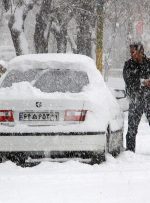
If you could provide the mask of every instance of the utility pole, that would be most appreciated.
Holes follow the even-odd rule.
[[[103,25],[104,19],[103,10],[104,0],[97,0],[97,39],[96,54],[96,61],[97,67],[102,73],[103,67],[103,62],[102,64],[103,56]]]

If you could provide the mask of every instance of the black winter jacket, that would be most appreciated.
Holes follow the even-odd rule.
[[[129,60],[125,62],[124,68],[123,71],[123,77],[125,82],[126,88],[126,92],[128,96],[133,97],[140,93],[145,92],[145,91],[148,92],[150,91],[150,88],[145,87],[141,87],[141,79],[150,79],[150,59],[146,57],[145,56],[142,63],[138,63],[132,59]]]

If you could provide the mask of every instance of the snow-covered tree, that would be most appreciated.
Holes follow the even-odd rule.
[[[95,53],[93,55],[93,49],[95,48],[96,44],[96,1],[82,0],[65,0],[47,1],[43,0],[40,10],[36,18],[36,26],[34,38],[35,42],[35,45],[37,53],[42,52],[48,52],[48,43],[49,37],[52,32],[56,40],[57,46],[57,51],[58,53],[62,52],[65,53],[67,49],[67,43],[70,43],[71,49],[72,47],[72,52],[84,54],[92,57]],[[74,38],[68,33],[69,22],[73,19],[75,20],[76,35],[76,39],[72,39]]]
[[[51,45],[50,41],[53,36],[56,48],[55,52],[64,53],[68,51],[87,55],[95,59],[96,53],[96,0],[36,0],[3,0],[3,5],[7,14],[8,24],[10,30],[13,43],[16,51],[16,55],[31,53],[28,47],[28,40],[33,41],[34,49],[36,53],[44,53],[51,52]],[[28,19],[28,15],[34,10],[36,17],[33,34],[33,39],[29,39],[26,32],[27,26],[30,26],[30,19]],[[36,6],[36,10],[34,9]]]
[[[9,28],[11,33],[11,35],[16,52],[16,55],[20,55],[29,53],[28,46],[28,45],[25,34],[24,33],[24,27],[25,21],[29,11],[32,10],[33,6],[35,2],[32,0],[17,0],[11,1],[7,0],[3,0],[4,7],[7,12],[9,13],[10,17],[8,23]]]

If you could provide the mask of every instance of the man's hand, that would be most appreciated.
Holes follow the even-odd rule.
[[[150,89],[150,79],[147,79],[143,81],[143,83],[145,87],[149,87]]]

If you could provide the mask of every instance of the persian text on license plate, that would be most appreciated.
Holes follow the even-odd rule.
[[[19,120],[22,121],[59,121],[59,112],[20,112],[19,115]]]

